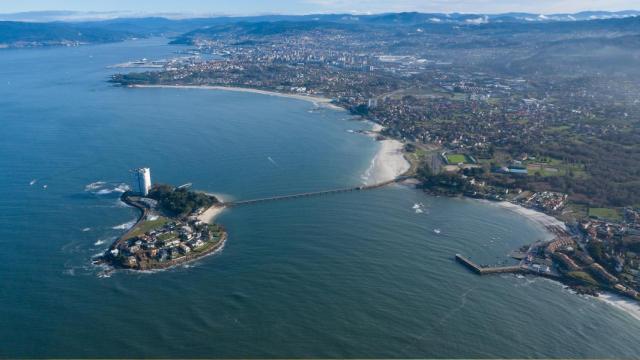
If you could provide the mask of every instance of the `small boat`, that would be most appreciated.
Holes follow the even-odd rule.
[[[434,229],[434,231],[433,229],[434,233],[439,234],[441,233],[441,230],[439,229]]]

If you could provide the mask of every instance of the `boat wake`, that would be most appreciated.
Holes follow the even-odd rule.
[[[268,155],[267,160],[277,167],[279,167],[278,163],[274,160],[273,159],[273,158],[269,156]]]

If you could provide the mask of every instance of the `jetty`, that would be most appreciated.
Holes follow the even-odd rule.
[[[483,267],[478,265],[469,259],[459,254],[455,254],[455,260],[462,264],[478,275],[484,275],[506,273],[522,273],[527,272],[527,269],[519,265],[508,266],[492,267]]]

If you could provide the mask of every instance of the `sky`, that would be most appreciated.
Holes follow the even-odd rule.
[[[611,11],[640,9],[640,0],[0,0],[0,13],[9,13],[31,11],[64,10],[87,12],[108,12],[112,11],[149,14],[170,13],[220,15],[290,14],[327,13],[347,12],[360,13],[373,13],[407,11],[437,12],[490,13],[519,12],[544,13],[544,14],[582,11],[587,10],[607,10]]]

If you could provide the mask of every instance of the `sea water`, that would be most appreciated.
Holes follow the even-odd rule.
[[[359,185],[379,144],[356,131],[371,127],[341,111],[317,109],[309,102],[254,94],[200,90],[119,88],[107,83],[111,65],[140,58],[165,58],[181,48],[168,46],[163,38],[106,45],[0,51],[0,357],[632,357],[640,354],[640,322],[624,312],[592,298],[575,295],[557,283],[545,279],[507,275],[478,277],[452,260],[455,253],[464,253],[483,265],[508,261],[508,253],[524,244],[550,236],[541,227],[518,214],[477,201],[430,197],[415,189],[398,185],[376,190],[258,204],[226,210],[218,219],[230,232],[223,252],[171,270],[146,273],[118,271],[106,278],[90,261],[131,225],[137,213],[117,199],[129,181],[129,168],[150,166],[154,182],[175,184],[193,183],[193,188],[221,194],[225,199],[245,199]]]

